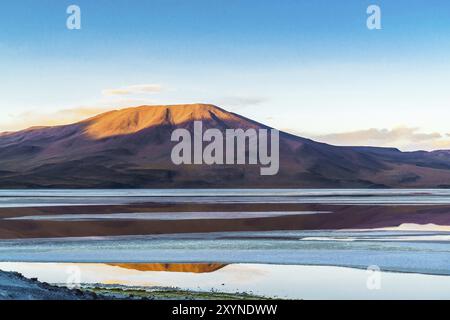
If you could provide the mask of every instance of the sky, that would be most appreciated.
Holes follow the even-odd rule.
[[[332,0],[270,0],[18,0],[3,2],[0,7],[0,131],[18,130],[35,125],[53,125],[73,122],[110,109],[147,104],[211,103],[274,127],[320,141],[341,145],[369,145],[397,147],[403,150],[430,150],[450,148],[450,89],[450,2],[446,0]],[[381,30],[369,30],[366,26],[368,5],[377,4],[381,10]],[[81,10],[81,30],[69,30],[66,26],[68,5],[78,5]]]

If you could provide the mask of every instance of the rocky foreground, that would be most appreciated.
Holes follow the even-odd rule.
[[[180,290],[175,288],[157,288],[153,290],[145,290],[141,288],[129,288],[122,286],[104,285],[85,287],[83,290],[60,287],[40,282],[36,279],[29,279],[16,272],[8,272],[0,271],[0,300],[259,300],[268,298],[244,293],[224,293],[212,291],[210,292],[200,292]]]
[[[81,291],[76,289],[72,290],[67,288],[53,286],[46,283],[39,282],[37,279],[28,279],[18,273],[12,272],[6,272],[0,271],[0,300],[88,300],[99,299],[98,295],[94,293]]]

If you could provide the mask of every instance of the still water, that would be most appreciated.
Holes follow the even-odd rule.
[[[379,189],[375,190],[359,189],[197,189],[193,190],[185,189],[150,189],[66,190],[0,190],[0,207],[25,207],[73,205],[107,205],[149,202],[170,203],[306,203],[331,204],[450,204],[450,189]]]
[[[135,236],[10,240],[0,240],[0,269],[20,272],[27,276],[53,283],[63,283],[67,266],[74,265],[82,270],[85,284],[96,283],[151,287],[158,286],[230,292],[251,292],[268,296],[303,299],[376,298],[389,299],[450,298],[450,231],[442,231],[358,230],[225,232]],[[289,190],[214,189],[192,190],[0,190],[0,208],[24,207],[100,205],[143,203],[278,203],[368,205],[450,205],[450,190],[333,190],[329,189]],[[324,212],[299,212],[166,212],[147,214],[143,213],[85,214],[15,217],[16,220],[80,221],[84,220],[126,220],[135,219],[178,220],[181,224],[186,215],[201,222],[205,219],[236,219],[244,217],[260,218],[291,214],[320,214]],[[227,266],[213,272],[200,274],[147,271],[120,268],[110,263],[220,263]],[[379,267],[384,284],[381,290],[367,290],[367,268],[371,266]]]

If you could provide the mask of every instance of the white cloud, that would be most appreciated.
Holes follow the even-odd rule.
[[[8,121],[5,123],[0,121],[0,132],[20,130],[35,126],[52,126],[69,124],[77,122],[108,111],[124,108],[155,104],[154,102],[148,99],[139,99],[131,98],[123,99],[117,98],[115,99],[103,99],[87,104],[59,110],[52,112],[45,112],[38,109],[30,110],[29,111],[10,115]]]
[[[106,89],[101,92],[105,96],[119,96],[123,95],[140,94],[151,94],[158,93],[162,91],[163,91],[163,87],[161,85],[157,84],[141,84],[137,85],[133,85],[120,88],[112,89]]]
[[[217,99],[210,100],[217,105],[225,108],[232,109],[236,111],[244,109],[244,108],[256,106],[264,103],[269,100],[263,97],[249,96],[228,96]]]
[[[5,131],[12,131],[24,129],[35,126],[51,126],[69,124],[91,117],[104,112],[109,111],[109,109],[104,107],[98,106],[88,107],[84,106],[82,107],[76,107],[68,109],[58,110],[54,112],[42,112],[37,110],[33,110],[14,115],[11,115],[10,121],[6,124],[0,124],[0,132]]]
[[[157,93],[162,91],[163,87],[158,84],[140,84],[138,85],[132,85],[116,89],[107,89],[102,91],[103,98],[80,105],[74,106],[70,108],[62,109],[49,112],[42,111],[36,108],[29,111],[10,115],[7,122],[0,120],[0,132],[7,131],[14,131],[28,128],[34,126],[48,126],[63,125],[77,122],[101,113],[116,109],[154,104],[154,101],[150,100],[147,95]]]
[[[395,147],[405,151],[423,150],[450,149],[450,138],[447,134],[443,134],[436,132],[427,133],[422,131],[418,128],[412,127],[397,127],[392,129],[378,129],[374,128],[362,130],[319,135],[304,133],[300,133],[294,130],[285,130],[294,134],[307,137],[317,141],[323,142],[335,145],[352,146],[368,146],[391,147]]]

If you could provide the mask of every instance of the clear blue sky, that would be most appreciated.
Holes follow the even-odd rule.
[[[359,131],[371,128],[391,130],[398,127],[415,128],[421,133],[439,133],[443,140],[450,131],[448,123],[450,116],[450,2],[446,0],[393,0],[385,1],[345,0],[339,1],[265,0],[71,0],[19,0],[2,2],[0,9],[0,130],[18,129],[43,114],[47,116],[66,109],[121,106],[143,102],[164,104],[198,102],[214,103],[281,129],[288,129],[314,137],[322,136],[325,140],[336,133]],[[163,90],[158,93],[107,96],[101,92],[106,89],[114,89],[143,84],[159,84]],[[366,8],[371,4],[380,5],[382,12],[382,30],[371,31],[366,28]],[[82,30],[71,31],[66,28],[66,8],[72,4],[80,5],[82,14]],[[416,132],[411,139],[424,138]]]

